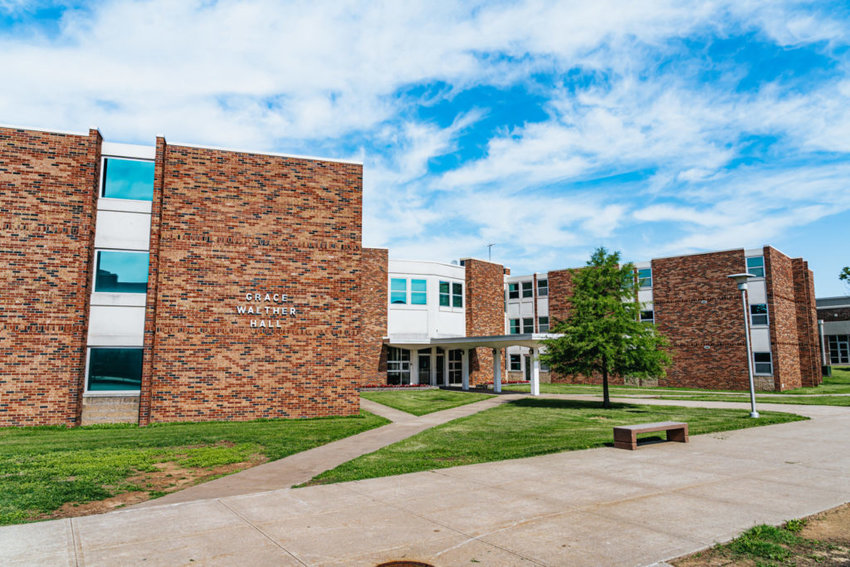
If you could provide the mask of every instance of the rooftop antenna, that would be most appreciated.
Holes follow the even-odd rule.
[[[488,261],[491,261],[492,259],[492,248],[495,244],[496,243],[491,243],[487,245],[488,249]]]

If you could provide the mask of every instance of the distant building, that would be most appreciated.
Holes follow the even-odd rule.
[[[826,354],[825,358],[828,365],[839,366],[850,365],[850,296],[822,298],[816,299],[817,307],[817,318],[823,322],[824,345]]]

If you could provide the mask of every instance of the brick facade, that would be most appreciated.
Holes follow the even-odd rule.
[[[549,286],[548,304],[550,323],[550,328],[554,328],[555,324],[559,321],[568,318],[570,309],[569,298],[572,294],[572,270],[559,270],[548,272],[548,288]]]
[[[478,259],[465,259],[465,292],[466,336],[490,336],[503,335],[505,323],[504,314],[504,266]],[[470,351],[469,372],[470,384],[481,384],[493,381],[493,351],[489,348],[477,348]],[[502,376],[506,376],[504,365],[505,361],[502,355]]]
[[[776,389],[781,390],[801,387],[802,383],[801,377],[800,342],[797,326],[797,310],[794,291],[794,272],[791,259],[771,247],[765,247],[764,251],[768,309],[771,318],[770,331],[774,368],[774,384]]]
[[[73,425],[79,421],[87,335],[88,303],[91,289],[93,240],[101,139],[97,131],[91,130],[88,136],[0,128],[0,216],[3,234],[0,257],[4,272],[0,285],[0,425]]]
[[[652,260],[653,298],[656,324],[659,332],[670,339],[673,363],[666,377],[659,379],[659,386],[694,387],[716,389],[748,389],[747,358],[743,320],[744,314],[740,291],[728,275],[743,272],[746,264],[743,250],[731,251]]]
[[[362,265],[360,289],[363,314],[363,327],[361,345],[361,378],[359,384],[363,386],[373,386],[385,384],[387,380],[387,350],[383,344],[383,338],[387,335],[388,315],[387,309],[388,301],[388,249],[362,248]]]
[[[820,385],[823,379],[821,365],[822,357],[817,320],[817,313],[814,288],[813,274],[804,260],[798,258],[792,260],[792,267],[794,275],[794,288],[800,356],[801,385],[807,387],[812,387]]]
[[[158,223],[159,255],[151,263],[151,281],[157,282],[151,323],[155,325],[151,357],[149,421],[168,421],[350,415],[358,412],[359,350],[362,316],[359,288],[361,264],[361,166],[349,164],[165,145],[160,217]],[[259,308],[263,315],[236,314],[238,306]],[[286,295],[286,301],[264,301],[266,294]],[[248,294],[260,294],[261,301],[245,299]]]

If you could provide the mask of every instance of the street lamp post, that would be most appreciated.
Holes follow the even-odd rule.
[[[750,418],[758,418],[760,414],[756,411],[753,369],[753,359],[750,335],[750,313],[748,308],[747,299],[748,279],[756,276],[749,273],[741,273],[727,276],[736,282],[738,288],[741,292],[744,315],[745,330],[747,353],[748,370],[751,407]]]

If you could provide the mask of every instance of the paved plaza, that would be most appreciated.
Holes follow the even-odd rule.
[[[0,528],[0,558],[3,565],[88,566],[142,565],[151,566],[204,565],[374,565],[393,560],[418,560],[437,566],[474,565],[625,565],[650,565],[727,540],[757,523],[774,523],[818,512],[850,501],[850,408],[760,404],[760,408],[810,415],[811,420],[736,431],[694,436],[688,444],[658,443],[627,452],[609,447],[302,489],[277,488],[360,451],[370,450],[439,422],[448,415],[417,418],[378,408],[398,423],[339,442],[324,463],[319,452],[258,473],[249,471],[182,494],[107,514]],[[744,404],[701,402],[640,400],[644,403],[748,408]],[[506,397],[448,410],[461,414],[503,402]]]

